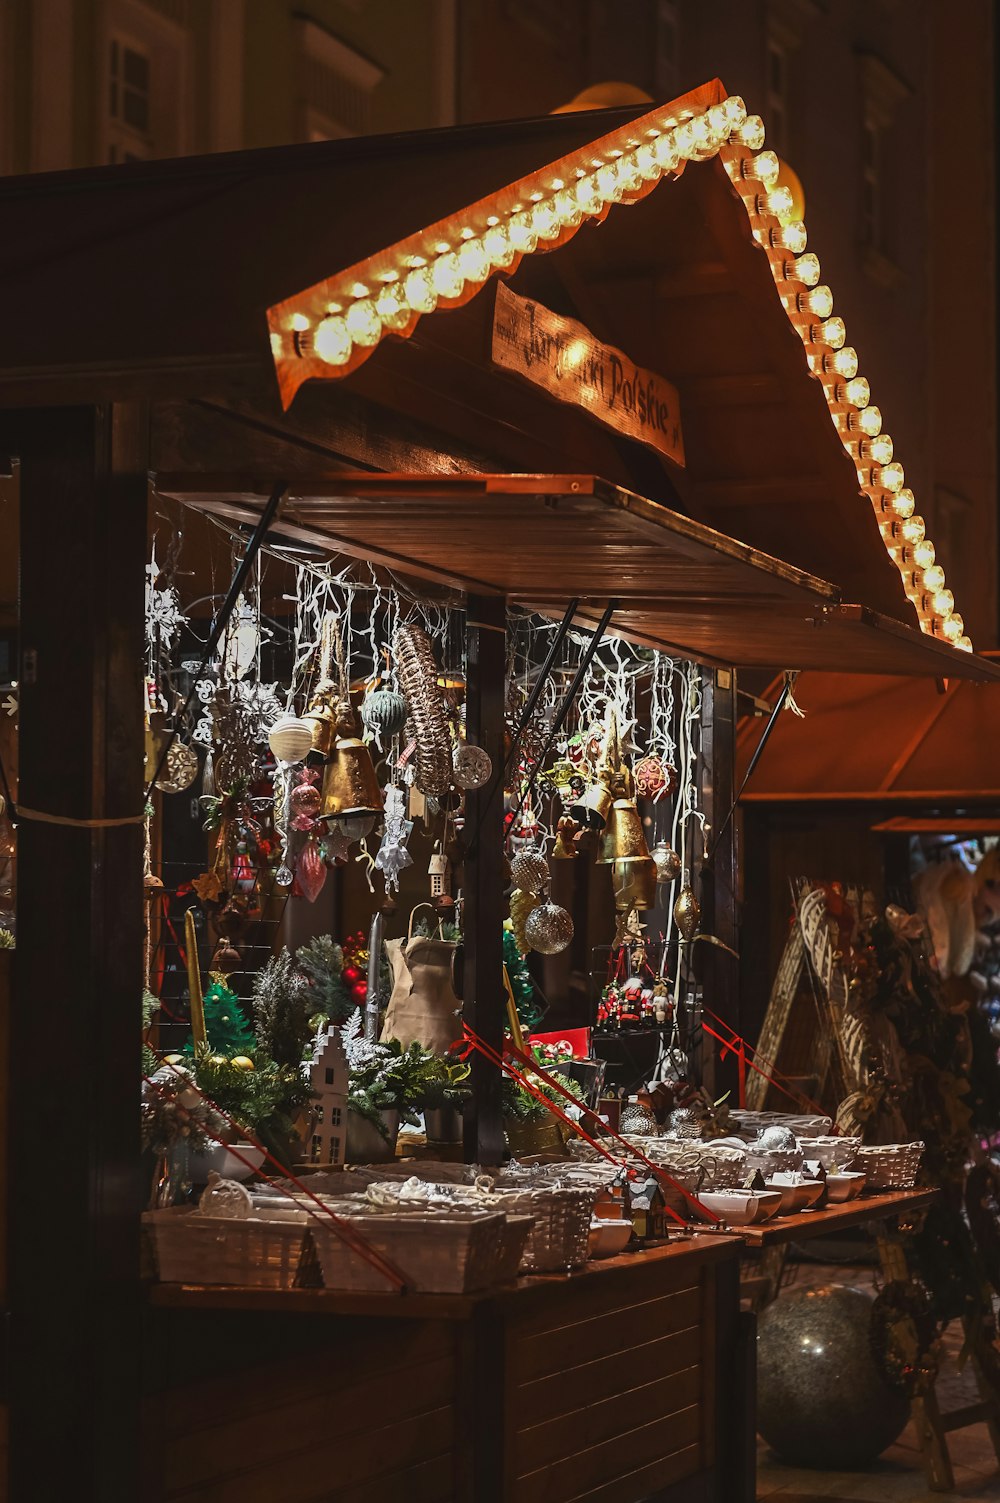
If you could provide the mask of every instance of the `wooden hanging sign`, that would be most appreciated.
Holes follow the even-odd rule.
[[[504,284],[498,282],[492,333],[492,361],[538,386],[557,399],[581,407],[600,422],[626,436],[649,445],[681,466],[685,463],[678,393],[674,386],[659,375],[639,367],[622,351],[600,342],[584,325],[556,314],[535,301],[515,294]]]

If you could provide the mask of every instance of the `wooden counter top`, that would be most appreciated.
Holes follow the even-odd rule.
[[[579,1270],[522,1277],[514,1283],[464,1295],[371,1293],[318,1289],[269,1289],[217,1285],[153,1284],[148,1295],[153,1306],[178,1309],[253,1310],[335,1316],[371,1316],[401,1319],[467,1321],[475,1309],[488,1301],[525,1307],[568,1287],[593,1288],[595,1295],[605,1291],[622,1276],[635,1276],[658,1265],[684,1263],[693,1269],[739,1256],[744,1233],[751,1229],[741,1228],[727,1237],[708,1232],[693,1232],[645,1250],[592,1261]]]
[[[763,1224],[737,1228],[735,1233],[744,1243],[746,1252],[790,1242],[800,1242],[855,1226],[892,1217],[902,1212],[918,1210],[931,1204],[940,1196],[938,1189],[924,1189],[865,1193],[853,1201],[817,1210],[806,1210],[773,1219]]]

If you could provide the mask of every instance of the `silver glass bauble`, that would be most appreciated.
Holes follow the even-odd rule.
[[[675,881],[681,874],[681,860],[677,853],[667,841],[660,840],[653,848],[650,853],[656,869],[658,883],[669,883]]]
[[[543,954],[555,954],[565,949],[573,939],[574,927],[572,919],[568,912],[560,906],[547,902],[539,904],[529,915],[525,927],[526,936],[531,948]]]
[[[550,873],[547,859],[539,850],[529,847],[518,852],[511,861],[511,879],[514,887],[523,891],[537,896],[549,880]]]

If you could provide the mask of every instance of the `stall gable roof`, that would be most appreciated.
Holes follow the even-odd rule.
[[[848,663],[862,671],[1000,678],[1000,669],[864,607],[843,602],[838,587],[595,475],[422,475],[337,472],[288,485],[274,529],[278,540],[296,541],[465,592],[498,593],[541,614],[560,615],[571,597],[580,600],[578,620],[597,622],[610,599],[618,603],[609,629],[633,641],[707,663],[762,668],[832,668]],[[281,479],[276,475],[252,477],[157,474],[155,489],[237,528],[254,526]]]
[[[834,314],[831,289],[819,283],[819,260],[806,252],[806,226],[792,218],[792,194],[778,182],[779,161],[764,145],[764,126],[717,79],[622,126],[272,306],[267,313],[282,402],[287,407],[302,384],[311,379],[338,379],[357,371],[388,334],[408,339],[426,314],[467,304],[499,273],[512,273],[526,257],[563,247],[587,221],[602,222],[617,205],[637,204],[662,183],[676,180],[690,163],[718,157],[746,211],[755,241],[766,256],[774,279],[774,300],[803,341],[806,359],[803,370],[821,380],[831,421],[856,467],[858,490],[871,500],[884,544],[925,633],[972,650],[913,500],[866,381],[858,376],[858,353],[847,344],[844,322]]]

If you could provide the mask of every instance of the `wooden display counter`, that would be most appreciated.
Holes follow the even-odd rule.
[[[695,1234],[649,1250],[589,1264],[577,1273],[526,1278],[504,1288],[470,1296],[354,1295],[322,1290],[281,1291],[154,1285],[147,1314],[146,1503],[358,1503],[455,1499],[478,1503],[639,1503],[640,1499],[741,1500],[753,1487],[753,1322],[739,1314],[739,1239]]]
[[[749,1252],[836,1233],[851,1227],[889,1219],[905,1213],[924,1209],[938,1199],[941,1192],[933,1188],[864,1193],[852,1201],[816,1210],[806,1210],[775,1218],[762,1224],[739,1228],[738,1234],[745,1244],[745,1251]]]

